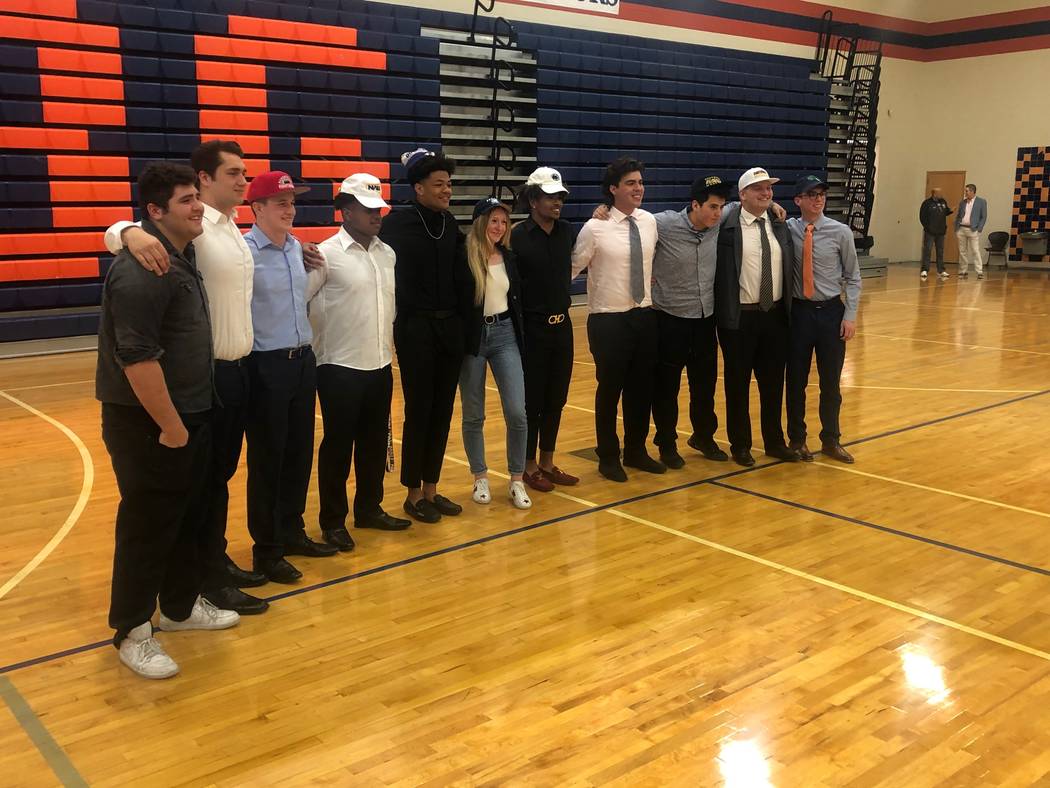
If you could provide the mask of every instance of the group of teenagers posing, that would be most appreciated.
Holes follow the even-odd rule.
[[[689,373],[691,446],[715,462],[730,459],[714,440],[718,341],[723,347],[730,455],[741,465],[753,465],[748,400],[752,371],[759,383],[765,453],[785,461],[814,459],[806,444],[805,391],[814,350],[819,364],[822,451],[835,459],[853,462],[838,440],[839,385],[845,342],[853,334],[860,279],[849,229],[822,216],[825,182],[811,176],[797,185],[803,219],[788,219],[772,201],[773,178],[757,167],[739,178],[740,201],[723,210],[731,188],[714,175],[696,179],[686,208],[653,215],[641,209],[644,165],[627,157],[609,164],[602,184],[606,201],[579,233],[560,214],[569,191],[555,169],[539,167],[518,194],[528,218],[512,227],[509,208],[493,197],[477,203],[466,235],[449,211],[455,162],[422,147],[401,157],[416,200],[388,214],[379,179],[363,172],[346,177],[334,199],[343,226],[317,247],[294,237],[295,197],[308,189],[280,171],[248,179],[242,151],[234,141],[211,141],[194,150],[190,165],[150,164],[138,178],[141,223],[116,223],[105,236],[115,256],[104,285],[96,381],[103,431],[120,492],[109,621],[121,662],[147,679],[174,676],[179,668],[156,639],[151,621],[159,598],[161,630],[223,629],[269,606],[243,590],[269,582],[294,583],[302,577],[288,556],[324,557],[353,550],[346,481],[355,467],[354,527],[399,531],[412,523],[382,510],[384,473],[393,461],[390,415],[393,355],[396,351],[404,402],[400,473],[406,515],[425,524],[462,513],[462,507],[437,491],[458,387],[461,395],[463,443],[474,478],[473,502],[492,502],[484,444],[486,374],[492,370],[505,419],[509,501],[520,510],[531,507],[530,493],[579,482],[553,462],[573,365],[569,282],[588,269],[588,338],[596,369],[595,420],[600,474],[613,481],[626,481],[625,466],[656,474],[685,465],[677,449],[678,395],[683,368]],[[247,437],[247,521],[253,541],[253,569],[239,568],[225,552],[229,486]],[[320,402],[324,436],[317,454],[322,542],[306,536],[304,514],[313,458],[315,396]],[[247,200],[256,221],[244,236],[235,225],[237,208]],[[780,424],[786,368],[788,375],[788,445]],[[646,452],[651,414],[660,459]],[[622,454],[615,420],[623,397],[624,442]]]

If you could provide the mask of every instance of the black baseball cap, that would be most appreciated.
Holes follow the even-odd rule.
[[[727,199],[732,189],[732,185],[723,181],[718,175],[707,175],[696,178],[693,182],[691,188],[691,198],[700,202],[704,202],[709,194],[713,194]]]
[[[500,208],[510,213],[506,206],[493,196],[479,201],[474,207],[473,212],[472,220],[476,220],[480,217],[486,215],[495,209]]]
[[[799,179],[796,183],[794,196],[800,196],[809,191],[820,188],[827,190],[830,186],[826,182],[816,176],[809,175]]]

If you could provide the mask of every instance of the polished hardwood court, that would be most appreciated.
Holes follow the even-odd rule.
[[[850,467],[820,457],[812,465],[775,463],[759,454],[753,470],[706,460],[680,443],[687,466],[658,476],[630,470],[626,485],[605,481],[581,451],[593,446],[593,374],[582,309],[573,309],[578,357],[557,462],[582,478],[580,486],[533,494],[534,508],[517,512],[506,498],[504,444],[497,394],[491,388],[486,433],[494,502],[475,506],[456,417],[440,490],[465,506],[464,515],[399,533],[355,531],[356,551],[328,559],[292,559],[306,575],[299,586],[264,586],[273,608],[227,631],[159,634],[182,673],[166,682],[141,680],[119,663],[106,624],[116,491],[93,397],[93,352],[0,361],[0,534],[0,785],[17,785],[690,786],[1050,786],[1050,451],[1050,275],[992,270],[984,280],[919,281],[917,266],[902,265],[865,284],[857,335],[848,348],[844,374],[843,441],[858,460]],[[230,554],[248,564],[243,468],[231,484]],[[398,513],[404,495],[388,473],[385,506]],[[815,385],[808,400],[811,435],[818,432]],[[306,517],[316,538],[316,487]],[[395,438],[402,403],[395,385]]]

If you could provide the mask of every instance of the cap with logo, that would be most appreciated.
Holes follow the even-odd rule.
[[[765,169],[760,167],[755,167],[744,172],[740,177],[738,181],[738,191],[741,191],[748,187],[757,183],[767,181],[771,184],[777,183],[781,179],[771,177]]]
[[[568,194],[569,190],[565,185],[559,172],[555,169],[548,167],[539,167],[530,174],[526,182],[526,186],[538,186],[545,194],[557,194],[561,193]]]
[[[286,194],[298,195],[310,191],[308,186],[296,186],[290,176],[282,171],[270,171],[261,174],[252,179],[247,192],[246,199],[248,203],[264,200],[271,197]]]
[[[829,187],[828,184],[817,176],[810,175],[799,179],[796,183],[794,196],[800,196],[811,190],[818,189],[822,189],[826,191]]]
[[[486,215],[495,209],[500,208],[508,212],[509,216],[509,209],[495,197],[490,197],[479,201],[475,206],[473,210],[473,220],[477,220],[478,218]]]
[[[345,194],[353,197],[366,208],[372,209],[389,207],[382,195],[382,185],[379,179],[368,173],[358,173],[349,176],[342,183],[339,190],[339,194]]]

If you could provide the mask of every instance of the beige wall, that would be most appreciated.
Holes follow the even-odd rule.
[[[836,0],[832,3],[819,3],[825,7],[844,8],[923,22],[934,22],[1041,7],[1044,3],[1027,0]]]
[[[988,202],[989,217],[985,232],[1010,229],[1017,148],[1050,145],[1050,113],[1043,90],[1031,88],[1034,75],[1050,73],[1050,50],[928,63],[885,60],[880,93],[876,195],[871,232],[876,238],[875,254],[895,261],[919,259],[922,232],[917,222],[918,207],[923,198],[927,170],[963,170]],[[945,195],[953,205],[959,196]]]

